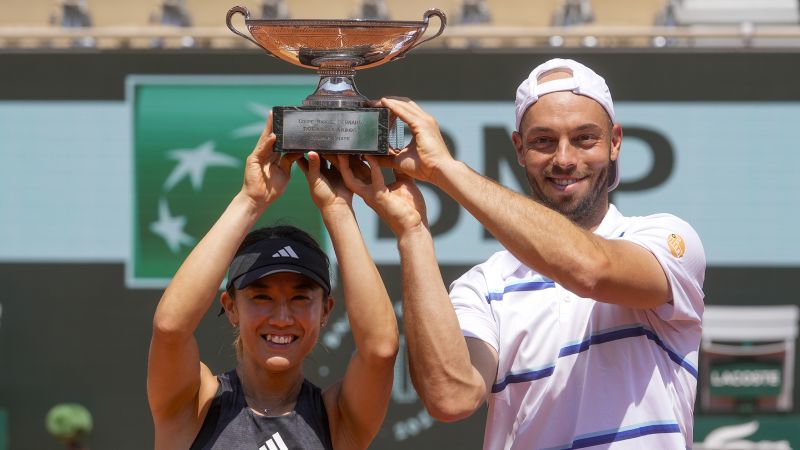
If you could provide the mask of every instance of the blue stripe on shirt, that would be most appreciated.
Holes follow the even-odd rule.
[[[492,386],[491,393],[496,393],[501,391],[510,383],[517,383],[535,380],[551,376],[556,366],[552,365],[544,368],[520,373],[507,375],[503,381]]]
[[[632,337],[645,336],[652,341],[666,352],[671,360],[678,364],[688,371],[693,377],[698,378],[698,370],[674,351],[668,347],[664,343],[654,332],[641,326],[636,327],[620,329],[592,336],[588,339],[582,342],[562,348],[558,357],[562,357],[582,352],[586,350],[592,345],[600,344],[616,340]]]
[[[555,287],[555,283],[552,280],[544,279],[544,280],[524,282],[510,285],[504,287],[503,292],[489,292],[486,296],[486,300],[489,304],[493,301],[502,301],[504,294],[511,292],[538,291]]]
[[[562,446],[553,447],[546,450],[571,450],[589,447],[642,437],[647,435],[667,433],[681,433],[680,426],[676,423],[652,423],[635,426],[626,427],[621,429],[606,431],[577,437],[572,443]]]
[[[583,352],[589,349],[591,346],[628,338],[644,336],[652,341],[667,353],[668,357],[674,362],[678,364],[690,373],[693,377],[698,378],[698,372],[696,368],[670,348],[652,331],[641,326],[630,327],[618,329],[593,335],[581,342],[563,347],[559,352],[558,358],[560,358]],[[532,371],[508,375],[500,382],[493,385],[492,392],[495,393],[502,391],[509,383],[516,383],[536,380],[552,375],[554,368],[554,364],[548,373],[541,373],[543,370]]]

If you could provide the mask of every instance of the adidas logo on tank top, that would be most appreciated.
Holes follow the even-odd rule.
[[[278,432],[277,432],[272,435],[272,437],[266,441],[264,445],[260,446],[258,450],[289,450]]]

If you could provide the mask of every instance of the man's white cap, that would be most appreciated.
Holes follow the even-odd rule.
[[[611,119],[612,123],[616,123],[613,102],[608,88],[604,79],[589,68],[571,59],[560,59],[556,58],[548,61],[536,67],[517,89],[515,105],[516,113],[516,129],[519,131],[523,116],[528,109],[532,105],[542,96],[549,93],[561,91],[571,91],[578,95],[586,96],[598,102],[605,110]],[[610,167],[608,191],[616,189],[620,179],[620,173],[617,161],[613,161]],[[542,75],[555,70],[565,70],[573,75],[568,78],[564,78],[548,81],[540,84],[538,80]]]

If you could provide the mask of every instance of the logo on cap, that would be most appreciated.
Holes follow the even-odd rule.
[[[294,258],[296,259],[300,259],[296,252],[288,245],[281,249],[277,252],[272,255],[273,258],[288,257]]]

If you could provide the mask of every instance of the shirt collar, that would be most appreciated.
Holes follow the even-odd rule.
[[[606,238],[611,237],[612,233],[614,233],[620,220],[623,216],[613,204],[609,204],[608,210],[601,223],[593,233]]]

